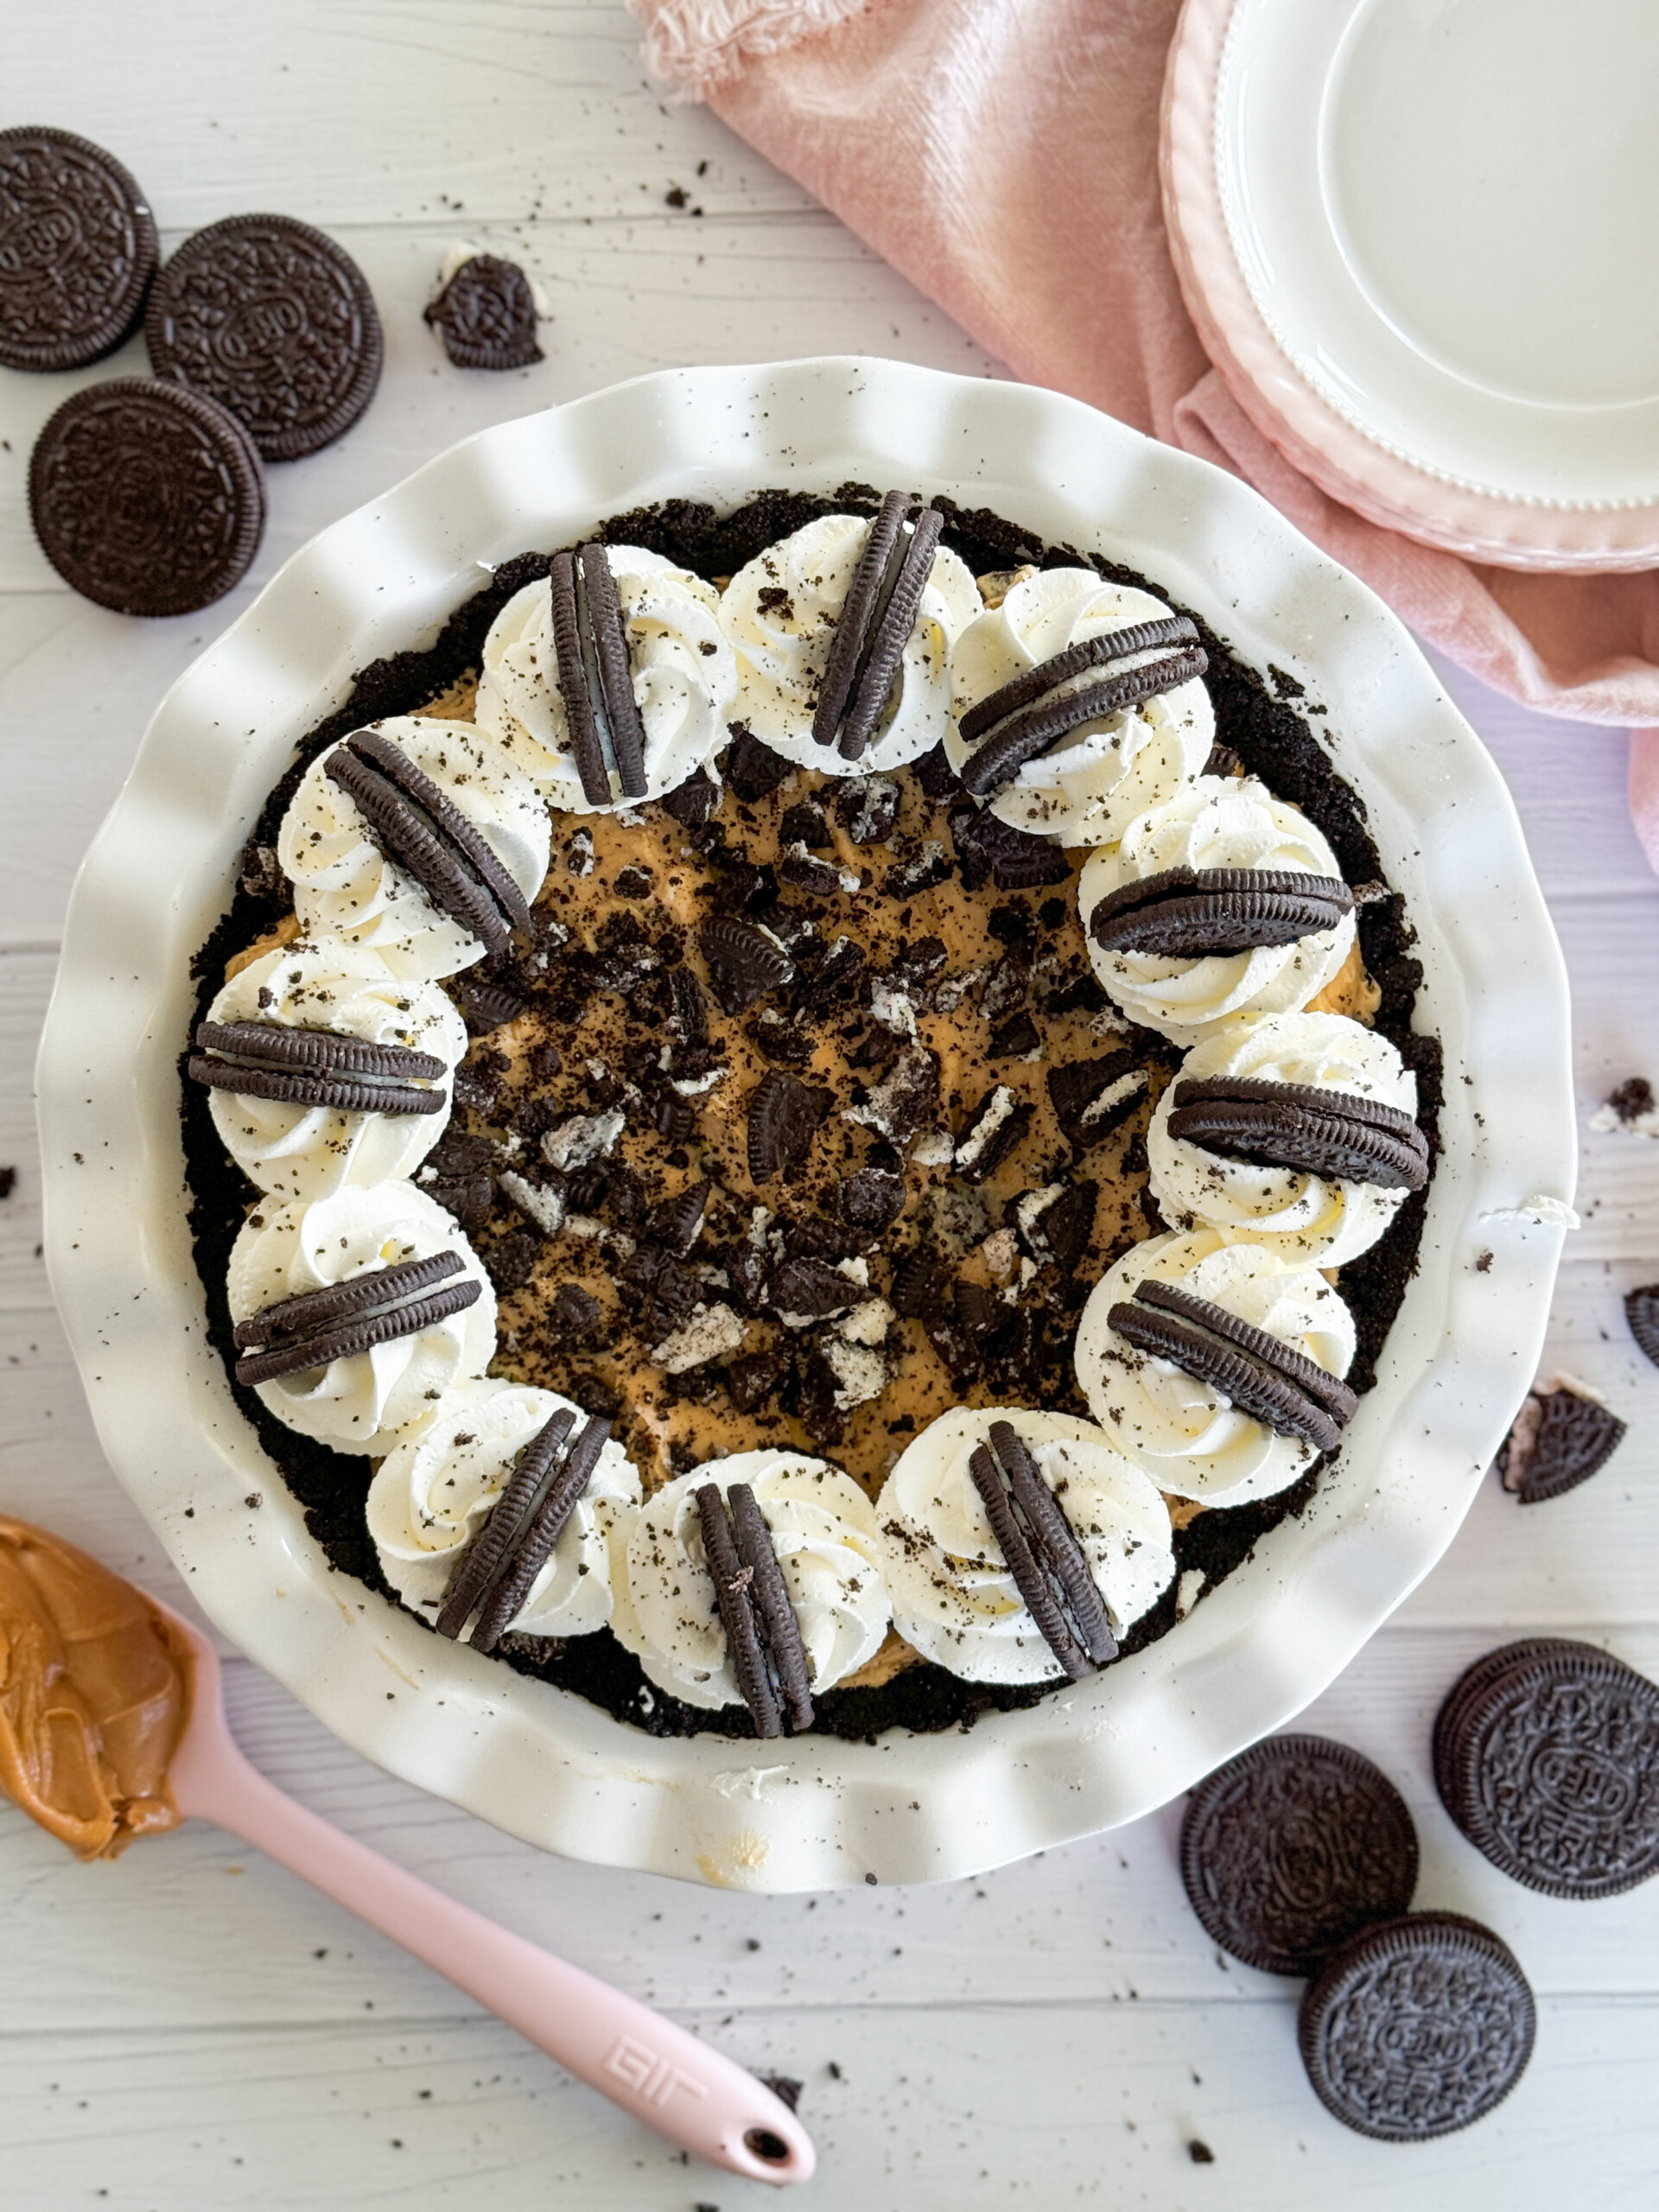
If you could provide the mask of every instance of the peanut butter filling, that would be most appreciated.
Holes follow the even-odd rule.
[[[0,1785],[25,1812],[85,1859],[117,1857],[134,1838],[175,1827],[182,1818],[168,1790],[168,1772],[188,1717],[193,1655],[166,1618],[138,1589],[62,1540],[28,1524],[0,1515]]]

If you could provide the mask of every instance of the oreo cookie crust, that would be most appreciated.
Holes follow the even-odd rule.
[[[1491,2112],[1514,2088],[1530,2058],[1535,2033],[1535,2002],[1518,1961],[1497,1936],[1474,1922],[1448,1912],[1426,1912],[1401,1917],[1372,1928],[1331,1959],[1305,1992],[1299,2020],[1300,2047],[1313,2091],[1337,2119],[1362,2134],[1390,2142],[1423,2141],[1458,2131]]]
[[[243,579],[258,548],[266,518],[264,482],[258,455],[239,422],[210,399],[174,385],[132,377],[93,385],[73,396],[48,420],[35,446],[29,466],[29,510],[35,531],[48,560],[70,586],[96,604],[130,615],[161,617],[192,613],[220,598]]]
[[[1315,1735],[1270,1738],[1225,1764],[1192,1792],[1182,1826],[1179,1865],[1190,1904],[1212,1940],[1249,1965],[1281,1975],[1306,1975],[1372,1923],[1395,1918],[1407,1911],[1416,1882],[1420,1854],[1412,1817],[1395,1788],[1371,1762],[1348,1747]]]
[[[0,366],[51,374],[86,366],[114,351],[137,328],[158,259],[156,228],[146,197],[129,171],[106,150],[70,131],[21,125],[0,132]]]
[[[512,1326],[534,1315],[516,1379],[542,1381],[613,1419],[619,1440],[648,1464],[658,1436],[699,1421],[798,1446],[845,1421],[845,1441],[823,1447],[837,1463],[878,1466],[912,1432],[890,1433],[880,1406],[842,1414],[813,1340],[833,1319],[790,1333],[757,1301],[753,1352],[645,1384],[655,1404],[636,1408],[635,1332],[664,1325],[711,1267],[728,1273],[728,1304],[763,1300],[776,1262],[810,1258],[832,1272],[866,1257],[874,1291],[887,1291],[927,1253],[943,1286],[943,1307],[902,1322],[905,1342],[937,1376],[940,1403],[1040,1404],[1083,1414],[1069,1356],[1076,1314],[1099,1268],[1147,1230],[1139,1131],[1175,1059],[1163,1040],[1139,1030],[1089,1042],[1103,1006],[1064,885],[1074,864],[1049,848],[1018,885],[1025,855],[983,855],[954,779],[927,760],[888,779],[854,836],[841,794],[739,730],[712,777],[643,808],[632,843],[657,841],[663,853],[614,855],[655,874],[573,937],[564,896],[590,884],[607,825],[561,823],[543,898],[496,984],[526,1006],[509,1039],[480,1034],[460,1074],[461,1111],[421,1175],[421,1186],[463,1216]],[[1066,1203],[1028,1209],[1034,1235],[1052,1217],[1059,1242],[1015,1308],[963,1275],[956,1203],[913,1226],[914,1192],[892,1211],[893,1156],[924,1128],[957,1129],[988,1086],[1021,1083],[1036,1106],[1033,1135],[970,1200],[1018,1264],[1025,1234],[1007,1205],[1058,1188]],[[1006,966],[1010,997],[990,1015],[962,1001],[976,1054],[1022,1007],[1039,1027],[1071,1024],[1060,1063],[1124,1058],[1050,1097],[1046,1065],[988,1061],[970,1088],[869,1015],[874,981],[898,997],[937,988],[930,918],[939,899],[970,902],[989,970]],[[1319,824],[1352,882],[1383,875],[1356,802],[1300,717],[1196,619],[1224,740]],[[376,664],[308,739],[253,836],[266,845],[305,764],[367,721],[407,711],[463,712],[486,632],[514,593],[547,576],[554,547],[505,563],[429,647]],[[797,1165],[766,1187],[785,1251],[748,1249],[746,1086],[705,1088],[734,1028],[749,1051],[810,1086],[820,1079],[800,1041],[836,1039],[853,1081]],[[829,496],[765,493],[729,514],[684,500],[608,518],[586,536],[645,548],[710,580],[730,575],[767,545],[826,513],[874,513],[877,494],[853,485]],[[898,956],[808,957],[772,924],[803,895],[779,880],[773,857],[817,823],[785,813],[810,801],[868,879],[862,896]],[[817,1728],[844,1737],[948,1729],[1039,1701],[1042,1688],[982,1686],[920,1662],[884,1680],[845,1684],[815,1699]],[[556,1643],[506,1634],[498,1649],[504,1664],[578,1693],[652,1734],[724,1733],[731,1719],[664,1696],[608,1632]],[[241,1391],[236,1393],[334,1564],[378,1591],[385,1587],[361,1512],[371,1468],[285,1431]],[[730,1017],[719,1007],[694,926],[677,938],[652,911],[679,866],[694,870],[708,911],[768,930],[795,974]],[[605,1116],[601,1091],[582,1099],[596,1023],[609,1028],[604,1052],[621,1082],[620,1048],[674,1049],[676,1090],[651,1072],[615,1154],[562,1178],[535,1163],[546,1118]],[[1367,966],[1382,996],[1377,1021],[1417,1073],[1427,1128],[1439,1107],[1438,1046],[1410,1027],[1421,974],[1399,899],[1389,894],[1357,917]],[[229,1350],[219,1288],[246,1187],[218,1147],[202,1093],[193,1084],[184,1103],[195,1240],[214,1342]],[[499,1143],[522,1117],[532,1202],[545,1213],[559,1202],[635,1243],[648,1294],[575,1266],[529,1221],[501,1178]],[[1351,1381],[1363,1389],[1413,1268],[1423,1205],[1409,1198],[1385,1239],[1343,1274],[1360,1343]],[[1242,1565],[1262,1535],[1307,1504],[1319,1478],[1312,1473],[1287,1492],[1249,1505],[1198,1513],[1174,1533],[1176,1564],[1218,1582]],[[943,541],[977,574],[1084,557],[1042,544],[1001,518],[939,501]],[[667,1201],[705,1176],[694,1154],[711,1142],[739,1174],[742,1223],[717,1188],[690,1254],[671,1249]],[[204,1012],[226,962],[274,922],[270,898],[245,887],[199,958]],[[634,1169],[646,1133],[687,1160],[654,1192]],[[1130,1655],[1176,1624],[1173,1589],[1122,1638]],[[827,945],[852,909],[840,893],[818,899]],[[653,1007],[647,1035],[616,1026],[631,992]],[[1131,571],[1094,559],[1108,580],[1154,590]]]
[[[302,221],[276,214],[233,216],[192,235],[164,266],[151,288],[144,323],[147,348],[156,377],[186,385],[226,408],[245,424],[264,460],[277,462],[308,455],[345,434],[361,415],[378,386],[384,341],[372,295],[357,264],[331,238]]]
[[[1503,1647],[1483,1659],[1455,1685],[1437,1718],[1433,1746],[1436,1784],[1447,1812],[1467,1840],[1510,1878],[1558,1898],[1589,1899],[1621,1893],[1659,1872],[1659,1686],[1592,1646],[1550,1638]]]

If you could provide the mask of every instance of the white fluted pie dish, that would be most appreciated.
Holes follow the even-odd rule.
[[[38,1071],[51,1275],[109,1459],[223,1630],[365,1756],[549,1850],[712,1883],[772,1891],[956,1877],[1129,1819],[1166,1800],[1314,1698],[1445,1551],[1535,1369],[1562,1235],[1531,1202],[1570,1202],[1575,1160],[1565,974],[1510,803],[1495,768],[1395,618],[1236,480],[1052,393],[852,358],[658,374],[488,431],[453,449],[303,549],[164,700],[77,882]],[[971,1732],[861,1742],[650,1738],[594,1706],[448,1642],[332,1569],[239,1410],[212,1350],[187,1226],[177,1064],[195,995],[189,962],[225,909],[246,835],[294,749],[371,660],[428,639],[495,563],[570,541],[601,517],[668,496],[730,504],[775,485],[827,492],[849,479],[940,493],[1140,569],[1200,613],[1253,665],[1289,672],[1329,709],[1334,765],[1360,793],[1390,882],[1404,893],[1426,973],[1416,1022],[1442,1039],[1447,1096],[1419,1267],[1339,1459],[1314,1498],[1160,1643],[1027,1711],[983,1717]]]

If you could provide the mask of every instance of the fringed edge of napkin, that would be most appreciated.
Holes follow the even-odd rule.
[[[652,73],[673,81],[683,99],[698,99],[739,75],[753,59],[777,54],[832,29],[870,7],[873,0],[627,0],[628,9],[645,26],[645,54]]]

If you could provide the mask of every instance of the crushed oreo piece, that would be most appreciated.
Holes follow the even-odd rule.
[[[1166,957],[1198,958],[1287,944],[1332,930],[1354,909],[1353,893],[1340,878],[1301,872],[1224,868],[1201,869],[1178,868],[1123,884],[1097,902],[1088,920],[1089,934],[1103,950],[1114,953],[1138,951]]]
[[[768,796],[795,773],[793,763],[768,747],[742,723],[733,723],[732,740],[724,758],[724,776],[739,798],[752,804]]]
[[[948,880],[955,873],[953,863],[939,841],[922,840],[916,850],[889,870],[881,883],[885,895],[895,900],[911,899]]]
[[[890,778],[873,775],[844,779],[835,795],[836,811],[851,842],[861,847],[887,842],[896,826],[899,805],[899,786]]]
[[[449,979],[449,988],[458,1003],[470,1035],[485,1035],[518,1019],[526,1009],[527,1001],[516,993],[499,985],[465,974]]]
[[[916,1044],[900,1051],[890,1071],[861,1103],[847,1109],[846,1119],[871,1128],[893,1143],[902,1145],[925,1128],[937,1123],[939,1111],[939,1062],[929,1048]]]
[[[993,813],[965,804],[952,808],[949,822],[964,886],[971,893],[988,880],[1005,890],[1027,889],[1068,881],[1072,874],[1072,862],[1064,847],[1007,823]]]
[[[778,830],[780,850],[798,843],[813,851],[832,848],[835,840],[822,807],[816,798],[810,798],[795,802],[784,810]]]
[[[1504,1487],[1523,1504],[1541,1502],[1566,1494],[1600,1471],[1626,1434],[1627,1425],[1597,1400],[1564,1383],[1550,1390],[1529,1392],[1499,1452],[1497,1463]]]
[[[778,881],[819,899],[840,896],[847,888],[841,871],[832,861],[817,857],[803,846],[784,853],[774,865]]]
[[[671,1024],[683,1044],[695,1046],[707,1045],[709,1035],[706,1003],[701,986],[694,974],[683,965],[671,968],[667,976],[671,1004]]]
[[[846,1310],[868,1295],[868,1291],[822,1258],[804,1255],[784,1258],[772,1271],[768,1289],[768,1302],[779,1313],[821,1319]]]
[[[567,1281],[559,1287],[549,1304],[548,1321],[555,1339],[563,1347],[571,1348],[593,1343],[599,1333],[603,1312],[597,1300],[580,1284]]]
[[[733,1359],[726,1371],[727,1389],[734,1406],[741,1413],[753,1414],[774,1401],[787,1372],[785,1360],[776,1354],[759,1351]]]
[[[960,780],[950,763],[944,746],[942,742],[912,765],[912,771],[925,795],[936,803],[950,799],[962,789]]]
[[[1041,1044],[1040,1036],[1029,1014],[1022,1011],[1013,1016],[993,1033],[988,1048],[988,1057],[992,1059],[1022,1058],[1039,1051]]]
[[[720,787],[704,769],[699,769],[684,782],[664,796],[660,803],[667,812],[688,829],[698,828],[710,821],[719,810],[721,795]]]
[[[970,1111],[956,1141],[954,1160],[957,1173],[971,1185],[983,1184],[1022,1142],[1033,1116],[1033,1107],[1007,1085],[1000,1084],[987,1092]]]
[[[1089,1244],[1097,1205],[1100,1186],[1090,1179],[1066,1187],[1052,1186],[1053,1195],[1039,1192],[1016,1201],[1014,1211],[1020,1234],[1033,1258],[1052,1262],[1063,1274],[1071,1273]],[[1046,1199],[1042,1205],[1027,1205],[1030,1199]]]
[[[906,1188],[903,1176],[866,1166],[838,1185],[837,1201],[842,1217],[849,1225],[879,1235],[896,1220],[905,1206]]]
[[[1132,1047],[1124,1047],[1096,1058],[1065,1064],[1048,1071],[1047,1086],[1054,1112],[1066,1137],[1077,1150],[1084,1150],[1099,1141],[1131,1116],[1146,1095],[1148,1077]]]
[[[733,915],[718,915],[701,925],[698,942],[717,1001],[727,1015],[736,1016],[760,998],[791,982],[795,966],[773,938],[760,927]]]
[[[950,1309],[954,1275],[950,1266],[939,1254],[925,1246],[916,1247],[904,1256],[894,1269],[888,1300],[899,1317],[928,1320],[943,1319]]]
[[[805,1156],[816,1131],[826,1117],[833,1103],[832,1094],[823,1087],[806,1083],[780,1068],[769,1069],[751,1094],[748,1109],[747,1157],[751,1180],[758,1186]]]
[[[707,1179],[688,1186],[672,1199],[664,1201],[651,1217],[652,1236],[676,1258],[687,1258],[701,1235],[714,1187]]]

